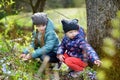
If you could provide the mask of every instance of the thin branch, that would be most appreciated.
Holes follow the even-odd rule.
[[[70,18],[56,10],[52,10],[57,13],[58,13],[58,14],[63,16],[68,19],[70,19]]]
[[[31,6],[34,14],[35,11],[34,10],[33,0],[28,0],[31,2],[29,3]]]

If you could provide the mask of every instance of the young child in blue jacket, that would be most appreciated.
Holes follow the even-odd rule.
[[[100,66],[101,62],[99,59],[98,55],[97,54],[87,41],[85,39],[85,35],[84,31],[80,26],[79,28],[78,21],[77,19],[72,19],[74,20],[64,20],[60,21],[62,22],[63,29],[65,34],[64,38],[63,38],[61,43],[59,47],[57,52],[57,56],[60,61],[65,63],[69,68],[73,70],[74,71],[69,74],[73,77],[78,77],[79,75],[84,69],[87,65],[84,61],[85,55],[84,57],[85,52],[87,54],[90,61],[99,66]]]
[[[33,14],[31,18],[32,18],[32,21],[33,23],[36,27],[36,31],[33,31],[33,34],[32,41],[29,48],[26,48],[20,56],[20,57],[26,59],[24,60],[28,60],[32,58],[39,58],[43,61],[45,57],[45,56],[49,56],[50,58],[49,62],[51,63],[55,63],[59,62],[59,59],[55,56],[58,54],[56,54],[59,43],[59,40],[57,35],[56,34],[55,29],[54,31],[54,26],[53,22],[49,19],[45,13],[41,13],[40,12]],[[34,51],[32,52],[30,52],[31,48],[34,48]],[[27,53],[32,53],[31,55]]]

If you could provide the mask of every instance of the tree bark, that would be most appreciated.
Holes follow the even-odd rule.
[[[39,10],[41,12],[43,12],[46,1],[47,0],[42,0],[40,5]]]
[[[43,12],[46,1],[47,0],[38,0],[34,3],[36,4],[34,4],[33,0],[29,0],[30,4],[32,8],[33,13],[39,12]]]
[[[108,69],[102,68],[102,70],[104,70],[106,74],[105,79],[103,80],[118,80],[120,75],[120,70],[118,68],[120,64],[119,62],[120,60],[120,54],[118,54],[120,51],[117,50],[115,55],[112,57],[108,57],[108,55],[104,53],[102,49],[103,43],[103,39],[107,37],[112,37],[111,34],[112,28],[113,28],[111,24],[111,20],[116,17],[116,13],[120,8],[120,1],[118,0],[86,0],[86,4],[87,16],[87,37],[88,41],[96,51],[100,57],[101,59],[106,58],[111,59],[112,61],[113,62],[112,66]],[[113,61],[112,58],[114,59]],[[115,75],[116,74],[118,75]]]
[[[100,49],[103,44],[103,39],[106,37],[110,36],[111,28],[112,28],[111,23],[111,21],[114,17],[115,19],[116,13],[117,10],[118,12],[118,7],[114,4],[114,0],[86,0],[87,18],[87,34],[88,32],[87,37],[88,41],[95,49],[96,50],[99,52],[101,52],[101,49]]]

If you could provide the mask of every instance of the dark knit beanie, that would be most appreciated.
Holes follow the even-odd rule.
[[[63,29],[65,33],[71,30],[78,30],[79,29],[78,20],[79,19],[74,19],[72,20],[64,20],[60,21],[62,22]]]
[[[40,12],[42,13],[39,12],[34,14],[33,14],[31,18],[32,18],[32,21],[34,25],[46,25],[48,20],[47,15],[46,13]]]

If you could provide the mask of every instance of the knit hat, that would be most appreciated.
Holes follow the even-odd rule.
[[[39,12],[34,14],[33,14],[31,18],[32,18],[32,21],[34,25],[46,25],[48,20],[47,15],[46,13],[40,12],[42,13]]]
[[[63,29],[65,33],[71,30],[78,30],[79,29],[78,20],[79,19],[68,20],[64,20],[64,19],[60,22],[62,22]]]

